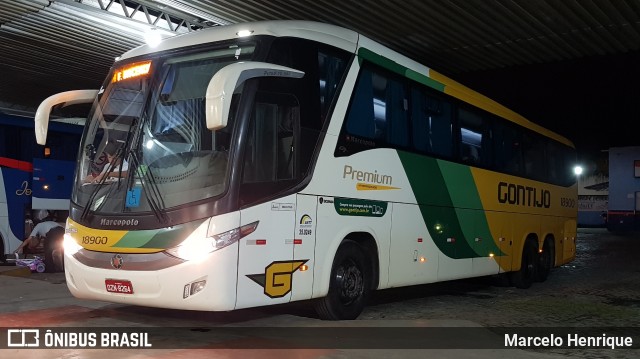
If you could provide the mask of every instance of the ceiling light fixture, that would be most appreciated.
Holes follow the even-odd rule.
[[[253,31],[254,30],[241,30],[236,33],[238,37],[246,37],[252,35]]]
[[[145,32],[144,37],[144,39],[147,45],[153,48],[154,47],[158,46],[159,44],[162,40],[162,38],[159,31],[155,31],[157,30],[155,28],[151,28],[149,31]]]

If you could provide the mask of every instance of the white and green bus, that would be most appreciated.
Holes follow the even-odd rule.
[[[101,89],[65,92],[46,99],[38,110],[36,132],[39,142],[45,141],[50,107],[67,103],[93,102],[81,142],[65,240],[66,281],[71,292],[79,298],[167,308],[220,311],[314,299],[320,317],[327,319],[356,319],[373,290],[511,272],[509,276],[515,286],[525,288],[545,279],[552,268],[575,258],[577,185],[571,171],[576,152],[570,141],[527,120],[491,100],[355,32],[331,25],[302,21],[271,21],[217,27],[167,39],[155,48],[143,45],[119,57]]]

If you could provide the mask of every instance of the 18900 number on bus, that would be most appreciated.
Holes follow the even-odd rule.
[[[82,239],[82,243],[85,244],[107,244],[108,240],[109,239],[105,236],[106,237],[96,236],[83,236]]]
[[[573,208],[576,206],[576,202],[575,199],[567,198],[562,197],[561,199],[560,197],[560,203],[562,207]]]

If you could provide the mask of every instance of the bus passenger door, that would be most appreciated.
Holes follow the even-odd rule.
[[[296,195],[291,195],[241,210],[241,228],[257,221],[258,223],[256,230],[239,240],[238,280],[236,309],[289,302],[291,297],[292,275],[297,268],[293,255],[295,221]]]
[[[236,308],[283,303],[289,301],[291,297],[293,274],[302,264],[293,259],[293,253],[296,224],[296,193],[277,197],[277,194],[291,189],[299,182],[300,170],[298,162],[300,107],[297,98],[290,93],[270,91],[257,91],[251,108],[242,162],[242,176],[239,194],[241,209],[241,226],[260,221],[255,231],[240,240],[239,251],[238,286]],[[266,82],[261,85],[275,85],[281,82]]]

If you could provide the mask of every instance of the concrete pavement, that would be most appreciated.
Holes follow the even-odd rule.
[[[312,327],[347,328],[374,328],[395,327],[400,328],[447,327],[481,327],[476,323],[464,320],[362,320],[342,322],[331,322],[283,313],[266,313],[260,309],[251,309],[225,313],[186,312],[127,306],[101,302],[79,300],[72,297],[66,287],[63,273],[26,273],[23,268],[0,266],[0,327],[26,328],[30,327],[51,328],[65,327],[136,328],[197,327],[237,326],[248,327],[289,328],[293,327],[306,328]],[[564,358],[561,356],[516,349],[318,349],[261,349],[191,348],[187,347],[167,349],[15,349],[0,349],[0,357],[17,359],[24,358],[76,357],[81,358],[111,358],[114,354],[121,358],[249,358],[253,357],[268,358],[423,358],[493,358],[500,357],[534,359]],[[488,338],[499,335],[479,328],[478,333]]]

